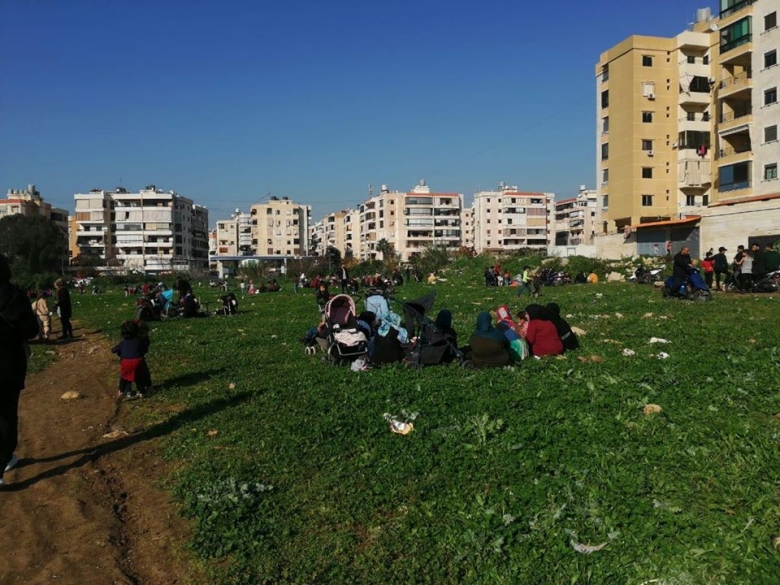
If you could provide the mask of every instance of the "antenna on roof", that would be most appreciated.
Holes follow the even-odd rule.
[[[369,197],[373,197],[373,188],[371,184],[369,184],[368,187],[368,193]]]

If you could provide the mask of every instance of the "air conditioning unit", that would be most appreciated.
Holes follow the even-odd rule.
[[[648,149],[647,154],[649,157],[653,157],[654,156],[654,152],[653,150],[649,150]]]
[[[671,144],[672,148],[677,148],[678,146],[678,142],[672,142]]]

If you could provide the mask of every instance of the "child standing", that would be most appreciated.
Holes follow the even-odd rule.
[[[118,355],[120,359],[120,377],[117,397],[129,399],[143,397],[151,388],[151,381],[148,366],[144,358],[149,348],[149,339],[137,321],[125,321],[121,326],[121,333],[122,339],[118,345],[112,348],[112,352]],[[136,383],[137,393],[132,391],[133,383]]]
[[[715,271],[715,259],[713,256],[712,251],[707,251],[705,258],[702,262],[702,266],[704,270],[705,281],[708,287],[711,289],[713,285],[713,279]]]
[[[38,336],[39,340],[48,341],[51,329],[51,321],[50,310],[43,291],[38,289],[36,299],[32,304],[32,307],[40,323],[39,335]]]

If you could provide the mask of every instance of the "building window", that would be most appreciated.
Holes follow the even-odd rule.
[[[653,119],[653,112],[647,111],[643,112],[642,113],[642,122],[645,123],[652,123]]]
[[[696,204],[696,196],[694,195],[686,195],[686,206],[695,206]]]
[[[643,151],[652,151],[653,149],[653,140],[643,139],[641,142],[641,147]]]
[[[751,17],[746,17],[721,30],[720,45],[720,52],[724,53],[752,41],[751,21]]]
[[[603,169],[602,172],[602,184],[606,185],[609,181],[609,169]]]
[[[650,99],[655,99],[655,83],[651,81],[642,81],[642,93],[643,97]]]
[[[653,178],[653,168],[651,167],[643,167],[641,173],[642,178],[649,179]]]
[[[688,55],[690,56],[687,56],[687,63],[690,64],[695,64],[696,60],[696,57],[692,55]]]
[[[642,195],[642,206],[647,207],[651,207],[653,204],[653,196],[651,195]]]
[[[778,166],[776,162],[771,164],[765,165],[764,170],[764,180],[776,180],[778,177]]]
[[[642,58],[642,66],[645,67],[652,67],[653,63],[653,57],[649,55],[643,55]]]
[[[604,117],[602,120],[602,134],[607,134],[609,131],[609,117]],[[514,199],[512,202],[514,203]]]
[[[774,126],[769,126],[764,128],[764,141],[765,143],[777,141],[777,125],[772,125]]]
[[[777,88],[775,87],[770,89],[769,89],[764,92],[764,105],[771,105],[777,103]]]
[[[703,195],[702,200],[702,205],[704,206],[708,206],[709,204],[709,195]]]
[[[764,68],[768,68],[777,65],[777,52],[775,49],[764,54]]]
[[[741,189],[745,189],[750,187],[750,172],[751,174],[750,162],[743,162],[732,165],[721,167],[719,169],[719,190],[723,192]]]
[[[609,105],[609,92],[610,91],[606,90],[601,93],[601,105],[602,109],[608,107]]]
[[[777,25],[777,12],[773,12],[768,14],[764,18],[764,30],[766,31],[775,28]]]
[[[605,143],[601,145],[601,160],[607,160],[609,156],[609,143]]]

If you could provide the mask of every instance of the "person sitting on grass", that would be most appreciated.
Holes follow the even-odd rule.
[[[489,313],[482,311],[477,317],[477,324],[476,329],[469,340],[469,344],[463,351],[467,358],[471,360],[476,368],[502,367],[511,364],[511,358],[509,352],[510,343],[502,331],[493,327]]]
[[[548,311],[542,306],[537,304],[533,304],[526,307],[529,322],[526,339],[530,347],[531,354],[536,357],[551,355],[559,355],[564,352],[564,348],[555,326],[551,320]]]
[[[558,304],[554,303],[550,303],[546,305],[547,312],[549,313],[551,322],[555,325],[557,331],[563,345],[564,351],[572,351],[579,348],[579,341],[568,322],[560,316],[560,308]]]
[[[329,293],[327,284],[325,281],[321,281],[319,284],[315,294],[315,298],[318,305],[321,311],[324,311],[326,305],[331,297],[330,293]]]

